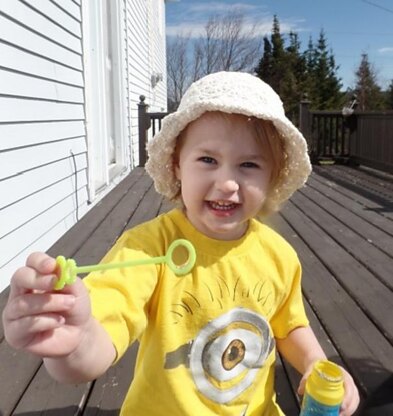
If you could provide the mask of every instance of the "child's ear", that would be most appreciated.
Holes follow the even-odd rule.
[[[177,154],[175,154],[173,158],[173,168],[174,174],[177,180],[181,180],[180,166],[179,162],[179,158]]]
[[[181,180],[181,172],[179,164],[177,161],[175,161],[173,167],[175,176],[177,180]]]

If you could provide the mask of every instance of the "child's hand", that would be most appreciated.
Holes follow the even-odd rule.
[[[87,290],[79,278],[72,286],[66,286],[62,291],[54,291],[53,288],[57,278],[55,274],[56,264],[55,260],[43,253],[34,253],[28,257],[25,267],[18,269],[12,277],[8,302],[3,312],[3,321],[5,337],[9,344],[16,349],[22,349],[42,357],[60,357],[68,355],[76,349],[82,340],[84,329],[91,317],[91,312],[89,296]]]
[[[343,402],[341,406],[340,412],[340,416],[349,416],[353,414],[357,408],[360,402],[359,393],[351,375],[342,367],[340,367],[343,373],[344,383],[344,397]],[[313,365],[312,363],[304,374],[299,384],[297,392],[300,395],[304,395],[306,381],[308,377],[312,371]]]
[[[360,399],[358,390],[351,375],[343,368],[341,367],[343,372],[344,382],[344,391],[345,389],[344,399],[340,411],[340,416],[348,416],[353,414],[359,405]]]

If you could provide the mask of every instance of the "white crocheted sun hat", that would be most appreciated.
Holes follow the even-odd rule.
[[[276,210],[299,188],[303,186],[311,171],[311,166],[307,150],[307,142],[299,131],[286,117],[281,99],[270,86],[257,77],[250,74],[237,72],[220,72],[208,75],[193,83],[185,93],[176,112],[170,114],[163,119],[161,129],[149,143],[147,147],[149,158],[145,168],[154,181],[155,187],[157,191],[171,200],[179,199],[179,190],[174,172],[173,157],[177,138],[187,125],[198,118],[204,113],[210,111],[219,111],[227,113],[241,114],[271,121],[283,139],[286,156],[286,165],[277,184],[270,194],[269,203],[271,210]]]

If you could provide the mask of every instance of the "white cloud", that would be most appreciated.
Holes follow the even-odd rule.
[[[378,52],[382,54],[389,54],[393,53],[393,47],[384,47],[379,49],[378,48]]]
[[[167,26],[166,31],[167,36],[180,36],[184,37],[189,36],[192,38],[196,38],[205,34],[205,26],[208,19],[206,16],[205,19],[195,22],[196,21],[190,22],[184,21],[180,24]],[[254,32],[257,37],[259,37],[271,34],[273,18],[272,16],[266,16],[256,21],[250,18],[245,17],[243,28],[245,33],[250,32],[255,25],[256,27]],[[291,31],[298,32],[309,31],[301,26],[304,20],[292,20],[280,21],[280,31],[283,35]]]
[[[227,12],[231,11],[248,12],[257,9],[262,8],[252,4],[240,3],[236,3],[230,4],[223,2],[211,2],[209,3],[200,3],[191,5],[189,11],[192,12],[215,13],[220,12]],[[265,8],[264,6],[261,7]]]

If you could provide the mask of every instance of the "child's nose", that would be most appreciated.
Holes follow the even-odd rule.
[[[231,193],[235,192],[239,190],[239,183],[235,176],[230,172],[221,172],[216,181],[216,188],[220,191],[224,193]]]

